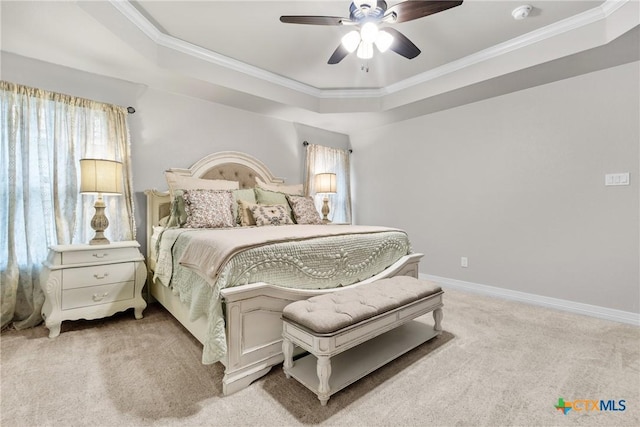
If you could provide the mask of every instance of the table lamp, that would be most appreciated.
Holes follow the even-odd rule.
[[[336,193],[337,188],[336,173],[321,173],[315,175],[315,189],[316,193],[324,193],[323,204],[322,208],[323,220],[322,218],[323,223],[329,223],[328,215],[330,211],[327,194]]]
[[[109,240],[104,235],[104,231],[108,228],[109,222],[104,212],[106,206],[102,197],[103,194],[122,194],[122,163],[117,161],[98,159],[80,159],[81,175],[81,184],[80,193],[98,194],[97,200],[94,205],[95,213],[91,221],[91,227],[95,232],[95,236],[88,244],[95,245],[110,244]]]

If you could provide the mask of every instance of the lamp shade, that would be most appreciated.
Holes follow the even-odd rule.
[[[387,51],[394,41],[394,37],[389,33],[383,30],[378,32],[377,37],[375,41],[376,46],[381,53],[383,53]]]
[[[342,37],[341,41],[344,48],[350,53],[355,51],[360,43],[361,39],[360,35],[356,30],[351,31]]]
[[[80,193],[101,193],[122,194],[122,163],[117,161],[98,159],[80,159],[81,175],[81,184]]]
[[[322,173],[315,175],[315,187],[316,193],[336,193],[337,189],[337,182],[335,173]]]
[[[375,23],[371,22],[366,22],[362,27],[360,34],[362,41],[370,44],[374,43],[377,37],[379,31]]]
[[[368,42],[362,41],[359,45],[356,54],[358,58],[363,59],[369,59],[373,57],[373,44]]]

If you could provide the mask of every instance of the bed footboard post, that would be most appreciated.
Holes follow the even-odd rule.
[[[419,264],[421,257],[419,257],[410,260],[396,276],[408,276],[413,277],[417,279],[419,276]]]
[[[282,351],[282,322],[281,318],[282,310],[291,300],[282,298],[278,295],[273,295],[263,289],[261,284],[245,285],[244,293],[240,288],[229,288],[221,290],[221,295],[225,302],[227,345],[227,355],[225,359],[225,374],[223,380],[223,394],[227,395],[245,388],[252,382],[268,373],[272,367],[282,362],[284,358]]]

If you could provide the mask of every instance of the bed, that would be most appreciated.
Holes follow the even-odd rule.
[[[188,230],[163,227],[160,222],[171,214],[171,197],[168,191],[147,190],[147,248],[148,284],[151,296],[171,313],[203,346],[203,363],[221,362],[226,368],[222,383],[223,394],[227,395],[242,389],[283,361],[282,347],[282,309],[291,302],[338,290],[340,287],[321,288],[313,283],[297,288],[295,278],[286,276],[285,268],[276,279],[260,280],[254,277],[274,277],[245,274],[231,286],[233,256],[240,257],[265,250],[265,245],[255,245],[248,249],[234,249],[229,257],[221,257],[220,265],[214,269],[195,261],[191,264],[189,254],[204,241],[202,236],[238,233],[227,239],[240,241],[262,227],[242,227],[225,230]],[[401,275],[418,277],[418,265],[422,255],[403,248],[401,244],[385,244],[387,238],[396,237],[401,230],[340,225],[289,225],[282,227],[263,227],[284,234],[273,241],[270,251],[283,250],[299,241],[312,245],[314,239],[339,245],[340,239],[351,239],[351,232],[373,241],[372,245],[380,247],[381,262],[376,271],[340,272],[356,281],[347,286],[359,286],[383,278]],[[275,177],[261,161],[245,153],[226,151],[204,157],[189,168],[174,168],[169,171],[176,176],[203,179],[237,181],[241,190],[254,188],[257,182],[270,189],[285,188],[284,180]],[[311,238],[307,236],[316,232],[314,227],[320,227],[324,235]],[[387,247],[394,247],[399,255],[385,253]],[[296,247],[292,253],[305,257],[305,252]],[[169,263],[174,270],[167,275],[166,268]],[[228,286],[220,285],[223,275]],[[298,233],[306,233],[302,238]],[[277,265],[289,265],[285,262]]]

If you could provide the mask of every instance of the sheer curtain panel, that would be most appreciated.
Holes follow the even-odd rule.
[[[110,241],[133,240],[135,231],[130,164],[130,145],[125,108],[6,82],[0,81],[0,278],[1,320],[3,328],[12,323],[17,329],[35,326],[42,321],[40,312],[44,297],[40,287],[39,276],[50,245],[59,244],[87,243],[93,235],[90,226],[95,196],[81,195],[79,191],[80,174],[79,163],[80,158],[99,158],[117,160],[123,163],[123,197],[105,197],[110,225],[106,233]]]
[[[321,173],[335,173],[337,182],[337,190],[335,194],[328,194],[330,212],[328,218],[334,223],[351,223],[350,167],[350,154],[348,150],[338,149],[310,143],[307,147],[306,162],[305,193],[314,196],[316,208],[320,213],[322,207],[324,194],[316,194],[315,183],[315,175]]]

